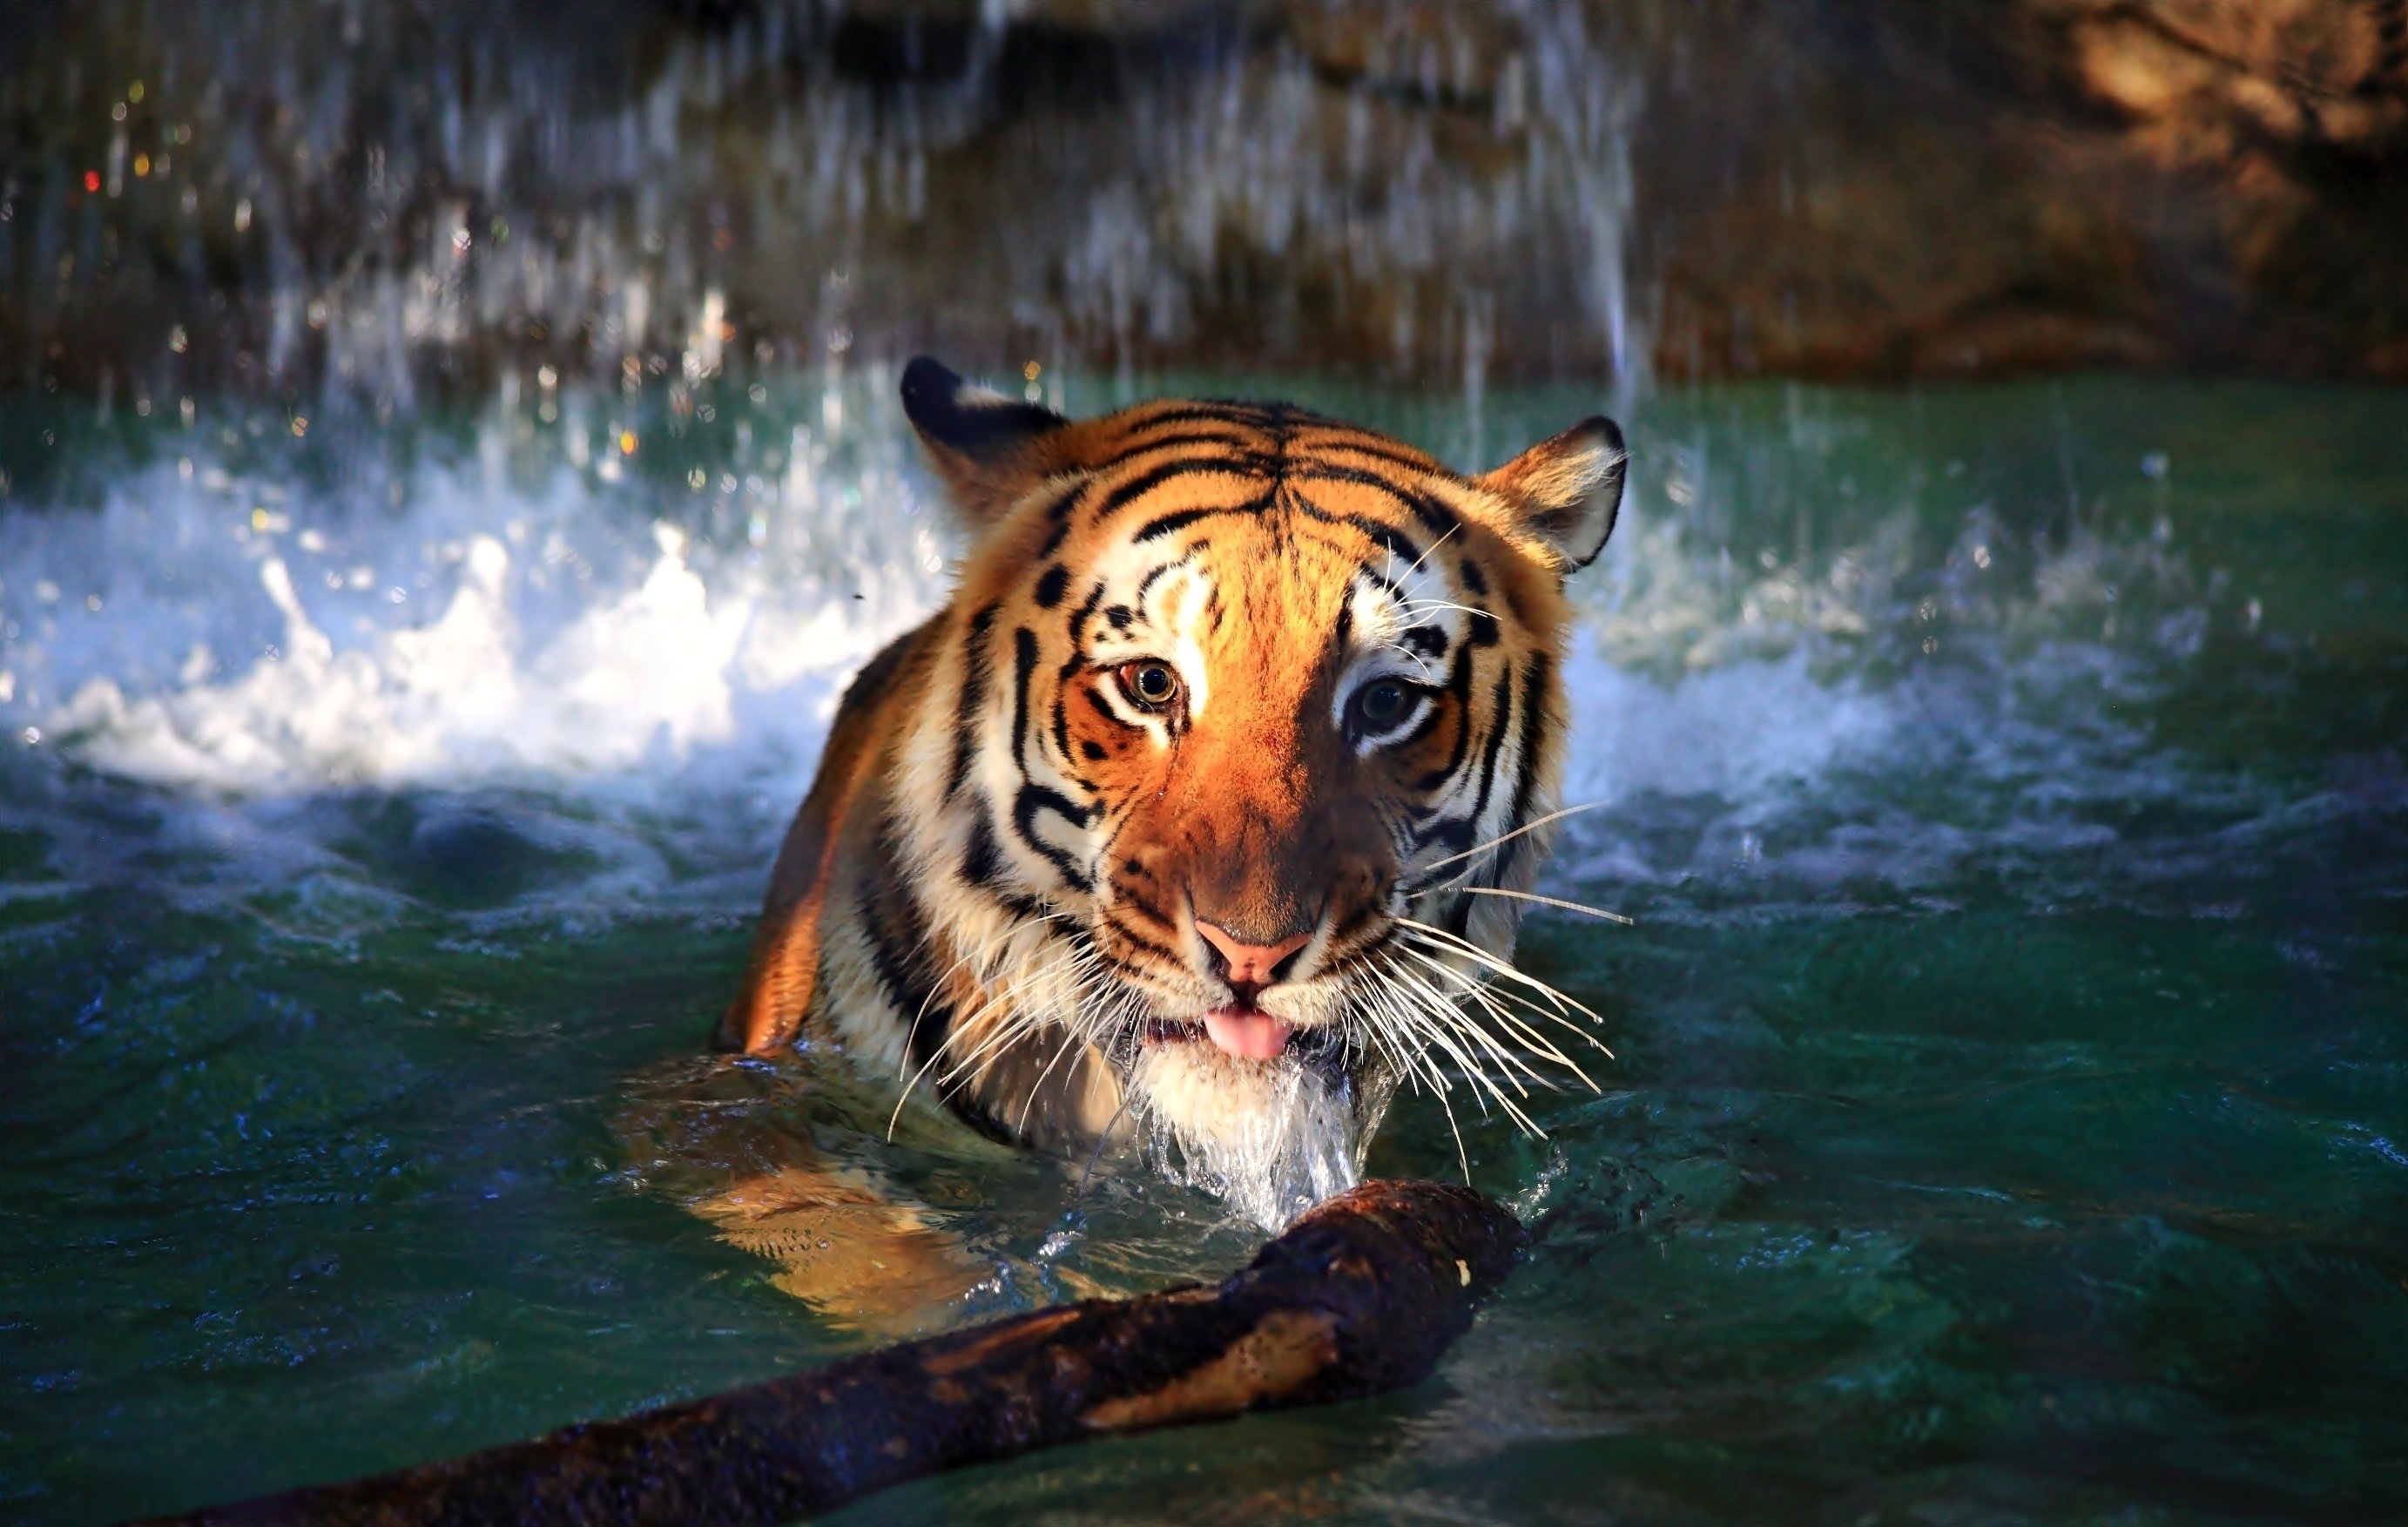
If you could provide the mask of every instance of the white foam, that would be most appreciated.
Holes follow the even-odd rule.
[[[473,464],[423,468],[395,512],[289,487],[271,512],[258,500],[271,485],[155,468],[116,483],[94,511],[18,514],[0,524],[0,614],[15,624],[4,658],[11,691],[0,710],[85,766],[148,784],[255,798],[348,785],[457,785],[670,776],[712,757],[738,768],[808,769],[844,675],[940,596],[933,530],[900,511],[911,503],[896,464],[872,466],[853,498],[881,490],[888,502],[838,537],[824,497],[799,507],[813,546],[851,541],[851,558],[718,555],[667,522],[614,524],[632,505],[565,471],[529,486],[509,483]]]

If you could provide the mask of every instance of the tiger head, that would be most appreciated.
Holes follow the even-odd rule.
[[[1018,1043],[1039,1059],[1078,1050],[1097,1101],[1164,1125],[1192,1151],[1294,1151],[1316,1117],[1351,1126],[1356,1152],[1398,1077],[1432,1088],[1554,1056],[1554,1014],[1508,983],[1517,911],[1540,863],[1566,726],[1559,667],[1570,618],[1563,581],[1599,554],[1616,519],[1627,454],[1612,421],[1591,418],[1484,476],[1466,477],[1398,441],[1281,404],[1156,401],[1082,422],[976,388],[925,358],[904,375],[903,401],[939,477],[978,539],[945,621],[940,678],[924,691],[905,754],[900,827],[930,920],[975,979],[979,1009],[956,999],[956,1080]]]

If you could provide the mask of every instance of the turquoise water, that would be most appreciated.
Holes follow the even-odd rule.
[[[1606,1090],[1541,1099],[1544,1141],[1467,1119],[1473,1177],[1530,1218],[1533,1256],[1431,1384],[1383,1401],[1107,1444],[912,1488],[852,1511],[867,1521],[2360,1522],[2408,1511],[2408,403],[2380,392],[2099,379],[1898,395],[1760,385],[1656,396],[1630,409],[1635,487],[1614,543],[1583,585],[1569,800],[1598,801],[1562,843],[1548,888],[1632,915],[1635,927],[1534,917],[1524,961],[1606,1016]],[[181,423],[23,411],[0,425],[12,488],[0,520],[0,1511],[34,1522],[97,1521],[409,1462],[783,1372],[870,1341],[818,1319],[681,1204],[800,1133],[910,1179],[993,1272],[950,1319],[1227,1270],[1255,1236],[1182,1189],[907,1139],[893,1146],[828,1074],[701,1059],[782,822],[808,781],[830,698],[851,667],[939,597],[950,533],[918,501],[889,378],[867,369],[702,385],[690,413],[546,390],[397,432],[226,407]],[[1498,457],[1597,406],[1569,390],[1433,400],[1294,381],[1283,388],[1473,461]],[[1373,1153],[1375,1172],[1447,1175],[1455,1151],[1435,1103],[1406,1095]]]

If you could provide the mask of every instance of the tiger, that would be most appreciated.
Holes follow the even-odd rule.
[[[1590,417],[1483,475],[1464,476],[1408,443],[1285,403],[1164,399],[1082,420],[977,385],[924,356],[901,372],[901,406],[971,544],[944,607],[878,652],[843,692],[814,781],[779,847],[740,987],[714,1036],[720,1048],[765,1059],[800,1044],[832,1048],[904,1106],[915,1096],[984,1136],[1032,1149],[1079,1152],[1136,1131],[1170,1144],[1157,1161],[1200,1162],[1268,1228],[1350,1181],[1400,1078],[1441,1094],[1469,1074],[1520,1117],[1495,1076],[1566,1065],[1559,996],[1512,965],[1518,924],[1553,835],[1569,716],[1561,674],[1573,617],[1565,581],[1598,556],[1618,519],[1628,453],[1612,419]]]

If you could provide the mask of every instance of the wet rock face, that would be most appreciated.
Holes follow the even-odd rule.
[[[542,4],[364,6],[286,0],[232,8],[95,0],[27,8],[0,73],[0,388],[86,392],[140,404],[213,384],[389,404],[509,379],[696,377],[740,360],[897,353],[929,345],[984,364],[1342,367],[1476,389],[1488,378],[1784,373],[1880,378],[2110,363],[2401,377],[2408,362],[2408,0],[1730,0],[1379,5],[1370,0],[603,0],[574,14]]]
[[[1662,202],[1674,230],[1657,245],[1664,295],[1654,333],[1668,366],[1845,376],[1989,372],[2103,363],[2386,376],[2401,374],[2408,310],[2387,274],[2408,256],[2408,99],[2400,0],[2022,0],[2022,4],[1941,4],[1899,17],[1827,2],[1789,75],[1797,94],[1722,125],[1738,167],[1724,195]],[[1780,67],[1767,52],[1800,40],[1776,27],[1716,55],[1719,82],[1735,92]],[[1642,186],[1664,156],[1641,151]],[[1692,120],[1685,133],[1711,138],[1715,123]]]

